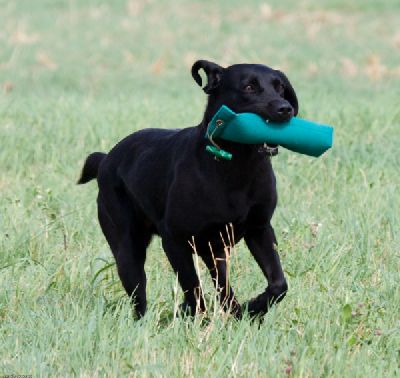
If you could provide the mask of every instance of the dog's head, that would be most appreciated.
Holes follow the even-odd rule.
[[[198,85],[202,86],[202,80],[199,74],[200,68],[205,71],[207,78],[207,83],[203,89],[205,93],[209,95],[208,105],[205,114],[205,122],[209,121],[220,106],[225,105],[237,113],[249,112],[258,114],[265,119],[276,122],[283,122],[289,120],[298,113],[298,101],[294,90],[285,74],[280,71],[272,69],[266,66],[258,64],[237,64],[224,68],[214,63],[204,60],[200,60],[195,62],[192,68],[192,76]]]

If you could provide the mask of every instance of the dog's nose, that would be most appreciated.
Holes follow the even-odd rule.
[[[267,110],[269,117],[268,117],[271,121],[275,121],[282,122],[289,121],[290,119],[293,115],[293,108],[289,102],[285,100],[281,99],[277,99],[270,101],[267,106]]]
[[[293,109],[288,103],[287,105],[285,104],[277,109],[277,113],[282,116],[286,116],[291,114],[293,110]]]

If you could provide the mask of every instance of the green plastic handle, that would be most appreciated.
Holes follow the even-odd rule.
[[[228,152],[218,148],[214,146],[209,145],[207,146],[206,147],[206,151],[210,153],[216,157],[216,158],[220,158],[226,160],[231,160],[232,158],[232,154]]]
[[[322,125],[309,121],[294,117],[288,122],[279,123],[267,122],[261,117],[253,113],[236,113],[231,110],[227,106],[223,105],[213,117],[208,126],[206,137],[209,139],[222,139],[245,144],[256,144],[263,143],[276,144],[295,152],[316,157],[320,156],[333,145],[333,130],[332,126]]]

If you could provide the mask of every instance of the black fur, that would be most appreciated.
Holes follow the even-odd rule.
[[[205,309],[204,301],[193,260],[193,242],[197,254],[203,259],[220,294],[221,305],[239,318],[242,310],[228,281],[226,244],[236,243],[243,238],[266,278],[268,285],[265,291],[245,305],[251,315],[264,314],[272,303],[281,300],[287,291],[287,285],[276,249],[276,239],[270,222],[277,202],[276,183],[270,160],[257,146],[218,141],[220,146],[234,154],[231,161],[218,161],[204,150],[208,142],[204,137],[208,122],[221,105],[225,104],[236,112],[254,112],[267,119],[279,122],[288,120],[299,111],[295,92],[285,75],[264,65],[240,64],[224,68],[212,62],[201,60],[192,65],[192,76],[199,85],[203,83],[198,72],[202,68],[208,77],[204,91],[209,95],[206,109],[202,122],[197,126],[177,130],[147,129],[136,132],[122,140],[106,155],[99,153],[90,154],[86,161],[79,183],[84,183],[97,176],[98,186],[98,214],[100,225],[115,257],[120,278],[125,289],[132,299],[139,316],[146,312],[146,278],[144,268],[146,250],[153,234],[161,235],[163,247],[184,292],[183,309],[191,314]],[[229,240],[227,233],[227,225],[231,235]]]
[[[95,178],[97,178],[99,166],[102,160],[107,156],[105,153],[99,152],[94,152],[89,155],[86,159],[84,165],[81,175],[81,176],[77,183],[80,184],[84,184]]]

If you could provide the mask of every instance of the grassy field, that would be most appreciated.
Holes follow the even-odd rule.
[[[240,377],[387,377],[400,375],[400,236],[400,154],[400,4],[397,0],[257,1],[163,1],[37,0],[0,1],[0,308],[0,376],[14,374],[53,376]],[[191,126],[200,122],[206,98],[188,73],[192,62],[203,57],[225,65],[242,62],[260,62],[286,71],[299,95],[300,116],[335,126],[335,148],[319,160],[281,150],[273,162],[278,181],[279,204],[273,221],[289,286],[288,296],[258,324],[245,319],[239,322],[220,313],[214,301],[210,280],[202,263],[198,266],[209,302],[209,314],[191,320],[175,316],[182,295],[157,239],[153,241],[147,260],[149,309],[145,318],[136,322],[118,279],[113,260],[96,220],[96,183],[79,188],[75,184],[84,159],[89,152],[110,149],[119,139],[135,130],[155,126],[169,128]],[[233,251],[231,280],[242,303],[265,288],[264,278],[242,243]]]

